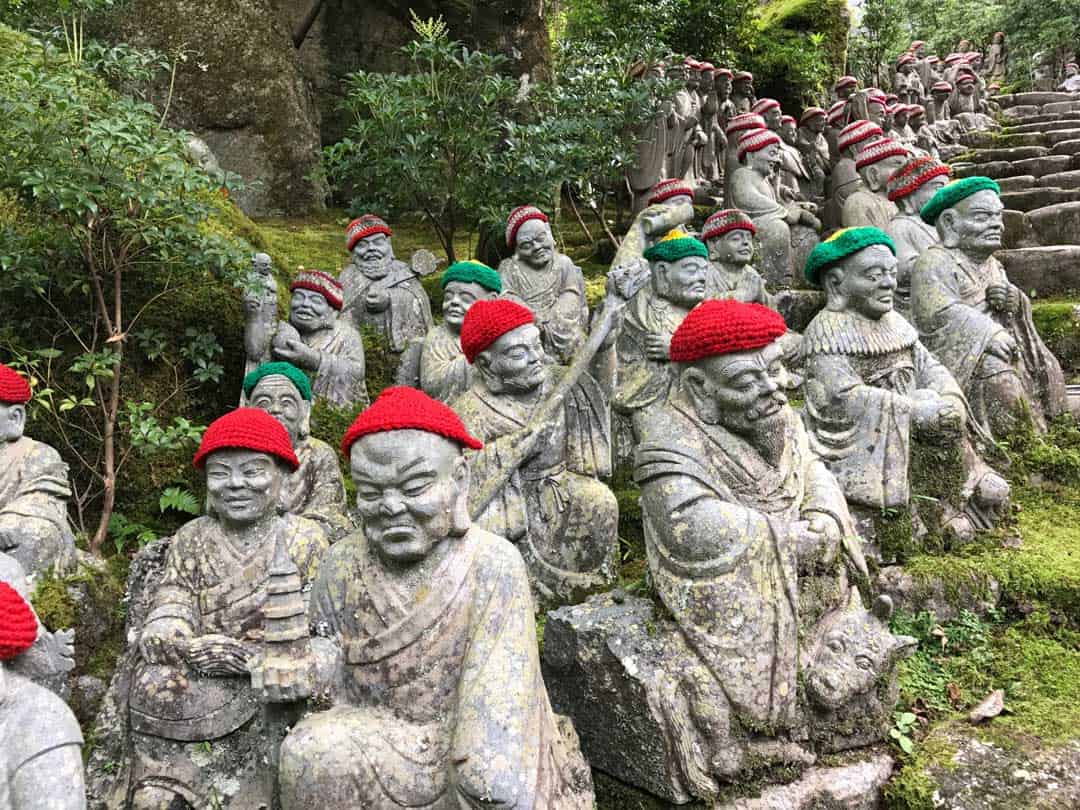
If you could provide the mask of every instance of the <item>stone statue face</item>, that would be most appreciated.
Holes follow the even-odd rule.
[[[847,85],[837,91],[837,98],[844,101],[848,100],[855,91],[855,86],[851,85]]]
[[[299,333],[304,334],[331,327],[334,323],[336,318],[336,312],[324,296],[314,290],[298,289],[292,292],[289,321]]]
[[[491,391],[519,394],[533,393],[542,385],[546,377],[545,356],[539,330],[534,324],[526,324],[502,335],[487,349],[477,357],[476,364]]]
[[[779,130],[783,113],[780,108],[775,107],[766,111],[763,116],[766,126],[770,130],[775,131]]]
[[[391,238],[384,234],[378,233],[359,241],[354,247],[352,253],[355,263],[366,276],[380,278],[388,272],[390,263],[394,257]]]
[[[880,104],[872,103],[867,105],[868,120],[880,126],[883,125],[885,117],[885,110]]]
[[[272,268],[272,259],[267,253],[255,253],[252,258],[252,270],[257,274],[263,276],[270,276]]]
[[[973,95],[976,91],[976,84],[974,83],[965,82],[958,85],[957,89],[960,95],[969,96]]]
[[[388,565],[409,565],[424,560],[446,537],[463,535],[469,526],[467,504],[469,476],[467,463],[457,445],[437,435],[416,429],[376,433],[362,437],[352,446],[350,456],[351,472],[357,491],[357,508],[361,518],[364,535],[379,559]]]
[[[787,144],[791,146],[795,145],[797,141],[797,128],[795,123],[791,122],[786,122],[781,125],[779,132],[782,140]]]
[[[705,298],[708,267],[707,259],[696,256],[690,256],[674,262],[656,262],[652,268],[654,282],[657,294],[662,298],[685,308],[693,308]]]
[[[674,80],[685,80],[687,77],[687,70],[685,66],[681,64],[672,64],[667,70],[667,78]]]
[[[943,243],[947,248],[957,248],[975,255],[988,255],[1000,248],[1003,234],[1003,203],[992,190],[982,190],[964,199],[955,206],[941,213],[938,224]]]
[[[542,269],[547,267],[553,259],[555,245],[553,236],[549,225],[539,220],[528,220],[519,229],[516,236],[515,249],[516,258],[528,266],[535,269]]]
[[[746,265],[752,260],[754,251],[753,236],[750,231],[738,228],[709,240],[708,245],[710,259],[723,264],[734,265]]]
[[[752,81],[747,79],[739,79],[732,83],[732,92],[744,96],[750,96],[753,91]]]
[[[781,148],[779,144],[770,144],[764,148],[747,154],[745,159],[749,167],[763,177],[768,177],[778,168],[781,162]]]
[[[927,203],[928,203],[940,188],[947,184],[949,179],[945,176],[939,176],[932,179],[924,184],[905,198],[901,198],[900,203],[904,206],[905,210],[916,214]]]
[[[669,198],[662,203],[666,208],[676,208],[680,206],[693,206],[693,197],[686,195],[678,195]]]
[[[1068,66],[1065,70],[1065,74],[1067,78],[1078,74],[1078,70],[1076,67]]]
[[[224,524],[239,527],[249,526],[275,513],[284,472],[280,463],[271,455],[246,449],[225,448],[212,453],[206,460],[205,471],[210,512],[218,517]]]
[[[714,82],[717,92],[721,99],[727,99],[730,95],[732,87],[731,86],[731,81],[727,75],[721,74],[716,76]]]
[[[493,298],[495,295],[478,283],[468,283],[455,281],[447,284],[444,290],[442,310],[445,324],[456,332],[460,332],[461,326],[468,309],[478,300]]]
[[[819,115],[812,118],[804,125],[811,133],[820,134],[825,131],[827,124],[827,118]]]
[[[249,401],[250,406],[266,411],[285,427],[294,445],[307,436],[307,427],[310,411],[310,403],[303,399],[293,383],[284,375],[270,375],[260,380],[252,391]]]
[[[698,74],[698,89],[701,94],[706,94],[712,91],[715,87],[714,74],[710,72],[703,71]]]
[[[20,404],[0,403],[0,442],[11,442],[16,441],[22,437],[25,428],[26,416],[25,406]]]
[[[894,292],[897,286],[897,259],[887,247],[880,245],[873,245],[849,257],[838,266],[829,269],[826,274],[825,285],[830,310],[851,311],[870,320],[877,320],[893,309]]]
[[[902,128],[908,124],[909,117],[906,110],[894,113],[894,124],[897,129]]]
[[[861,173],[867,185],[871,191],[878,192],[885,188],[889,176],[899,169],[907,162],[907,158],[903,156],[891,156],[864,168]]]
[[[693,70],[688,70],[686,73],[686,88],[691,91],[693,91],[697,89],[700,83],[700,78],[698,72]]]

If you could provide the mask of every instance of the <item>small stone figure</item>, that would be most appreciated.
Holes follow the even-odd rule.
[[[755,99],[753,84],[753,74],[748,71],[740,71],[735,73],[732,80],[731,99],[737,116],[750,111]]]
[[[500,263],[499,273],[502,278],[503,296],[522,304],[534,312],[545,352],[558,363],[567,363],[584,340],[588,317],[583,273],[567,255],[557,252],[547,216],[535,206],[522,206],[513,210],[507,219],[506,244],[515,254]]]
[[[611,474],[611,433],[607,394],[595,378],[585,371],[593,358],[577,357],[570,370],[544,363],[545,354],[532,312],[514,301],[477,301],[466,314],[461,333],[462,350],[477,372],[471,389],[452,403],[467,427],[487,444],[471,461],[472,473],[481,488],[473,492],[469,508],[476,522],[516,543],[526,561],[537,602],[542,605],[572,604],[613,583],[616,575],[618,505],[612,492],[599,479]]]
[[[925,249],[940,242],[936,229],[923,221],[919,215],[920,210],[949,179],[951,168],[928,155],[922,155],[910,159],[889,178],[887,185],[888,198],[898,206],[898,213],[883,229],[891,238],[896,249],[897,267],[897,284],[894,296],[894,309],[908,320],[912,321],[911,308],[911,278],[916,261]]]
[[[349,224],[346,234],[347,249],[352,255],[351,261],[340,274],[343,302],[342,315],[356,328],[370,327],[387,340],[391,352],[401,354],[412,339],[422,339],[433,323],[429,300],[415,269],[395,258],[392,245],[392,231],[383,219],[371,214],[365,214]]]
[[[312,391],[308,378],[301,370],[284,361],[263,364],[244,378],[243,389],[249,406],[268,412],[286,428],[299,464],[299,468],[288,476],[282,486],[280,506],[283,512],[305,518],[319,524],[331,541],[338,539],[350,529],[344,483],[336,453],[328,444],[310,435]]]
[[[841,158],[838,145],[840,134],[844,126],[843,122],[845,118],[846,102],[842,101],[837,101],[827,109],[824,137],[829,149],[830,170]]]
[[[751,265],[754,253],[754,239],[756,228],[752,220],[743,212],[737,209],[729,209],[716,212],[706,219],[701,238],[707,247],[709,263],[705,298],[733,299],[748,303],[758,303],[774,309],[772,296],[767,292],[764,280]],[[682,322],[681,316],[675,326]]]
[[[716,69],[711,63],[703,62],[698,65],[699,80],[698,89],[700,113],[700,128],[704,137],[704,141],[697,150],[695,170],[695,176],[701,185],[710,185],[720,179],[720,165],[714,137],[721,131],[717,122],[720,103],[716,88]]]
[[[934,130],[926,121],[925,108],[921,105],[912,105],[909,114],[909,126],[915,134],[914,146],[920,151],[940,160],[940,151],[937,137]]]
[[[252,267],[243,296],[245,315],[244,345],[245,349],[245,376],[253,371],[259,366],[271,359],[272,343],[278,320],[278,294],[277,283],[272,271],[272,258],[266,253],[255,253],[252,259]]]
[[[739,137],[748,132],[766,129],[766,124],[763,117],[755,113],[749,112],[734,116],[729,121],[725,130],[727,142],[725,154],[724,193],[725,205],[731,206],[731,187],[735,173],[740,167],[737,143]]]
[[[975,420],[996,438],[1005,438],[1027,411],[1038,428],[1044,428],[1047,420],[1067,411],[1064,378],[1059,364],[1034,328],[1030,301],[1025,293],[1008,280],[1003,265],[992,254],[1001,248],[1004,208],[997,183],[987,177],[970,177],[943,186],[919,213],[925,222],[936,226],[942,244],[928,247],[916,262],[912,275],[912,312],[925,346],[948,368],[964,390]]]
[[[844,206],[849,196],[857,190],[865,188],[856,166],[856,154],[863,146],[883,137],[884,134],[880,127],[868,121],[858,120],[844,127],[838,135],[837,145],[840,158],[833,167],[828,184],[828,206],[825,217],[827,222],[840,223]]]
[[[0,550],[14,558],[31,578],[52,566],[58,574],[72,573],[77,561],[74,538],[67,517],[67,502],[71,495],[67,466],[54,448],[25,436],[27,405],[31,399],[31,388],[23,377],[8,366],[0,364]]]
[[[987,79],[991,81],[1004,81],[1006,77],[1008,56],[1005,40],[1005,34],[997,31],[993,36],[987,54],[987,58],[984,66]]]
[[[685,181],[669,179],[660,182],[652,189],[647,208],[637,215],[621,242],[611,264],[611,268],[635,268],[642,273],[648,272],[648,263],[642,253],[671,231],[687,226],[694,217],[693,198],[694,191]]]
[[[810,173],[798,148],[798,127],[796,119],[788,114],[781,117],[780,127],[778,133],[780,134],[783,160],[781,164],[782,184],[792,188],[793,198],[813,202],[803,191],[806,187],[810,180]]]
[[[672,139],[669,143],[668,161],[668,169],[670,176],[680,179],[687,179],[693,177],[694,156],[698,146],[699,120],[699,102],[696,91],[697,83],[697,72],[692,69],[692,62],[687,62],[680,65],[672,65],[668,72],[668,79],[681,80],[684,84],[676,92],[672,102],[669,124]]]
[[[277,741],[268,738],[264,704],[290,703],[310,695],[314,686],[267,667],[281,665],[264,655],[264,642],[275,640],[268,621],[277,617],[267,609],[277,591],[271,588],[282,547],[304,583],[311,583],[328,544],[320,526],[302,518],[276,513],[283,485],[299,465],[284,426],[261,409],[240,408],[218,419],[206,430],[194,464],[206,472],[209,513],[182,526],[171,541],[162,578],[153,591],[153,605],[137,640],[141,660],[133,676],[129,705],[134,755],[130,786],[132,808],[199,808],[211,805],[251,808],[270,805],[273,784],[264,773]],[[296,660],[297,672],[310,671],[309,662]],[[199,741],[213,741],[203,750]]]
[[[669,102],[660,105],[652,119],[643,123],[639,132],[634,165],[627,169],[626,175],[633,197],[634,212],[639,211],[646,205],[650,189],[666,175],[666,162],[669,145],[668,141],[669,133],[667,119],[671,112]],[[632,67],[629,75],[651,87],[663,77],[663,64],[639,62]]]
[[[898,212],[896,205],[887,198],[886,183],[892,173],[903,165],[911,154],[902,144],[886,138],[863,145],[857,154],[856,167],[864,186],[855,190],[847,197],[842,210],[842,223],[844,227],[871,227],[884,228]]]
[[[294,727],[281,748],[281,805],[286,810],[325,808],[534,808],[538,810],[590,810],[594,801],[591,778],[571,726],[553,714],[540,671],[528,575],[520,555],[509,542],[471,524],[468,510],[470,471],[463,451],[482,448],[451,409],[413,389],[389,388],[353,423],[343,439],[343,450],[350,459],[362,529],[332,548],[312,592],[313,623],[332,640],[340,659],[329,710],[311,714]]]
[[[368,401],[365,379],[365,359],[363,342],[355,327],[341,316],[343,304],[341,283],[328,274],[314,269],[300,272],[292,283],[289,322],[280,324],[274,339],[273,352],[276,358],[290,363],[314,375],[312,389],[315,396],[337,406],[364,406]]]
[[[805,376],[806,420],[815,454],[823,459],[842,487],[849,505],[860,510],[865,536],[871,536],[872,521],[885,510],[908,508],[911,501],[909,468],[913,442],[939,448],[958,447],[965,481],[960,491],[938,499],[944,532],[956,542],[971,540],[975,530],[994,527],[1008,507],[1009,486],[978,457],[964,436],[968,415],[963,393],[951,374],[919,341],[917,330],[892,309],[897,265],[893,243],[883,231],[875,228],[853,228],[840,231],[813,251],[806,267],[807,279],[827,290],[827,305],[804,330],[802,348]]]
[[[900,104],[895,108],[893,117],[895,137],[892,138],[901,143],[911,151],[913,151],[916,144],[916,134],[910,125],[910,115],[913,105],[909,104]]]
[[[20,658],[32,648],[38,635],[39,624],[31,607],[11,585],[0,580],[0,741],[0,806],[7,810],[83,810],[86,806],[83,766],[81,750],[83,739],[78,723],[69,707],[51,691],[35,683],[14,669]]]
[[[808,177],[799,183],[804,198],[819,205],[824,204],[826,180],[831,170],[829,146],[825,133],[827,122],[827,115],[825,110],[819,107],[807,107],[800,118],[795,145],[801,155]]]
[[[834,91],[837,101],[848,102],[852,95],[858,91],[859,83],[857,77],[846,75],[839,78],[834,85]]]
[[[1065,77],[1062,83],[1058,86],[1058,90],[1073,93],[1080,93],[1080,65],[1071,61],[1064,66]]]

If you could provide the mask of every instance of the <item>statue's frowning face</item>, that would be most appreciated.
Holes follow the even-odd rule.
[[[544,381],[546,375],[545,356],[539,330],[534,324],[527,324],[510,331],[500,337],[476,358],[477,366],[488,381],[489,386],[495,390],[513,393],[529,393],[535,391]]]
[[[252,391],[249,401],[250,406],[267,412],[286,428],[294,445],[302,437],[303,427],[311,405],[303,399],[296,387],[288,378],[282,375],[270,375],[260,380]]]
[[[362,521],[364,534],[371,547],[384,563],[404,565],[424,560],[441,541],[467,529],[467,516],[463,517],[468,491],[468,466],[457,445],[437,435],[419,430],[402,430],[377,433],[362,437],[352,446],[350,454],[351,472],[357,491],[357,508]]]
[[[754,250],[753,235],[749,230],[738,228],[710,240],[708,244],[710,259],[726,264],[746,265],[752,260]]]
[[[22,437],[24,431],[26,414],[24,405],[4,403],[0,402],[0,442],[10,442],[15,441]]]
[[[517,231],[515,242],[515,254],[518,259],[533,268],[545,268],[551,261],[554,254],[554,239],[549,225],[540,220],[528,220]]]
[[[205,462],[205,470],[210,510],[225,524],[241,527],[250,525],[275,513],[281,484],[285,472],[281,464],[271,455],[250,450],[227,448],[212,453]]]
[[[697,256],[691,256],[672,262],[658,262],[653,270],[657,293],[663,298],[683,307],[691,308],[701,302],[705,298],[708,267],[707,259]]]
[[[333,324],[336,312],[323,295],[315,291],[300,288],[292,292],[290,306],[290,323],[302,334],[329,327]]]
[[[954,207],[943,212],[940,216],[947,231],[951,231],[949,240],[942,237],[948,247],[956,247],[977,254],[987,254],[1000,249],[1004,229],[1003,216],[1004,206],[997,194],[992,190],[987,189],[976,193],[962,200]]]
[[[473,282],[469,283],[454,281],[447,284],[444,290],[442,309],[445,323],[456,331],[460,331],[461,326],[468,310],[477,300],[494,298],[496,294],[489,291],[478,283]]]
[[[359,262],[362,268],[385,268],[393,257],[392,243],[390,237],[382,233],[377,233],[357,242],[352,251],[353,255]]]
[[[891,250],[881,245],[872,245],[849,257],[838,266],[827,271],[826,286],[830,308],[854,312],[870,320],[878,320],[893,308],[894,293],[897,286],[897,260]]]

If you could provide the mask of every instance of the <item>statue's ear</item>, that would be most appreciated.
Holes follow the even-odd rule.
[[[894,610],[893,602],[888,595],[879,595],[874,601],[871,610],[875,617],[884,622],[887,622],[892,617]]]
[[[300,440],[305,440],[311,435],[311,428],[310,424],[311,420],[312,402],[305,400],[301,400],[301,417],[298,431]]]
[[[959,236],[956,225],[957,223],[957,213],[952,209],[947,209],[939,215],[936,225],[938,232],[944,246],[948,248],[956,248],[959,244]]]
[[[20,434],[25,431],[26,423],[26,406],[21,404],[17,404],[9,406],[9,417],[14,424],[18,427]]]

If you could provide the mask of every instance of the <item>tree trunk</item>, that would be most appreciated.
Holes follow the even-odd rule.
[[[101,557],[101,551],[108,533],[108,527],[115,507],[116,493],[116,427],[120,411],[121,375],[123,359],[123,320],[121,271],[118,266],[113,273],[113,299],[112,333],[108,342],[112,344],[118,359],[113,369],[107,402],[103,401],[104,412],[103,423],[103,501],[101,515],[98,526],[90,543],[90,551],[94,556]]]
[[[325,0],[313,0],[305,16],[300,21],[295,28],[292,37],[294,46],[297,50],[302,46],[325,3]]]

